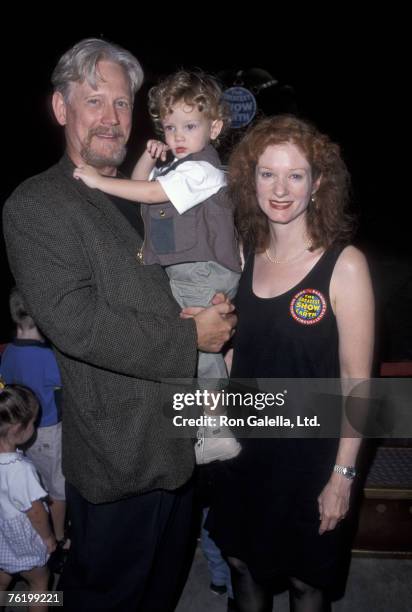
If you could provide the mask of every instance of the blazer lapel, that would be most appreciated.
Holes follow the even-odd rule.
[[[86,199],[93,206],[98,209],[110,229],[131,253],[135,258],[142,244],[142,239],[129,222],[107,195],[96,189],[90,189],[82,180],[76,180],[72,177],[74,165],[66,153],[60,161],[60,167],[63,173],[74,183],[73,187],[78,191],[82,199]],[[139,214],[137,205],[135,214]]]

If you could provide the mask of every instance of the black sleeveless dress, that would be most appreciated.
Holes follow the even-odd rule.
[[[339,439],[260,438],[241,439],[242,451],[236,459],[219,464],[216,477],[216,493],[206,525],[213,539],[227,556],[233,556],[245,561],[257,581],[270,584],[276,577],[294,576],[316,587],[326,589],[338,586],[344,561],[348,556],[348,548],[345,544],[345,521],[340,522],[335,530],[319,535],[319,514],[317,498],[330,477],[336,457]],[[329,286],[335,264],[342,248],[332,248],[324,253],[304,279],[284,294],[271,298],[259,298],[252,291],[254,256],[249,257],[242,275],[236,299],[239,320],[234,342],[234,352],[231,378],[339,378],[338,334],[336,321],[329,298]]]

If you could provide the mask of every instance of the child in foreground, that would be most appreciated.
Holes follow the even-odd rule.
[[[25,444],[34,434],[34,423],[37,417],[39,406],[37,399],[28,388],[18,385],[5,385],[0,381],[0,571],[0,591],[5,591],[11,582],[14,574],[18,573],[29,583],[30,591],[48,591],[49,571],[46,564],[50,554],[56,549],[56,540],[51,527],[47,510],[42,500],[48,495],[40,484],[39,478],[34,466],[18,447]],[[47,606],[29,606],[28,610],[47,610]]]
[[[168,273],[173,294],[181,306],[208,306],[216,293],[223,292],[232,300],[236,292],[241,270],[239,254],[233,220],[233,209],[224,189],[226,181],[217,152],[212,145],[229,121],[226,107],[222,99],[222,91],[213,77],[201,73],[180,71],[167,78],[149,91],[149,109],[157,128],[162,130],[166,143],[149,139],[145,151],[135,166],[131,181],[101,176],[94,167],[84,166],[75,169],[73,177],[83,180],[89,187],[99,189],[111,195],[142,203],[141,210],[145,228],[145,237],[141,257],[145,264],[160,263]],[[200,352],[198,360],[198,379],[217,379],[228,377],[222,354]],[[171,164],[160,169],[155,168],[157,160],[165,161],[168,150],[175,157]]]

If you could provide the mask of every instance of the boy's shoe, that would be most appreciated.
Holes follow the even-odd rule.
[[[212,592],[217,595],[224,595],[227,593],[227,589],[226,585],[219,585],[215,584],[212,582],[209,587]]]
[[[210,463],[213,461],[222,461],[231,459],[236,457],[241,450],[241,446],[234,436],[229,427],[225,426],[219,426],[215,427],[199,427],[197,434],[197,441],[195,444],[195,449],[196,463],[200,465]]]

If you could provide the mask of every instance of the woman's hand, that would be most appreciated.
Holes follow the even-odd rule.
[[[344,476],[334,472],[322,491],[318,498],[320,521],[319,534],[321,535],[326,531],[333,530],[339,521],[346,517],[349,507],[350,495],[352,482]]]

